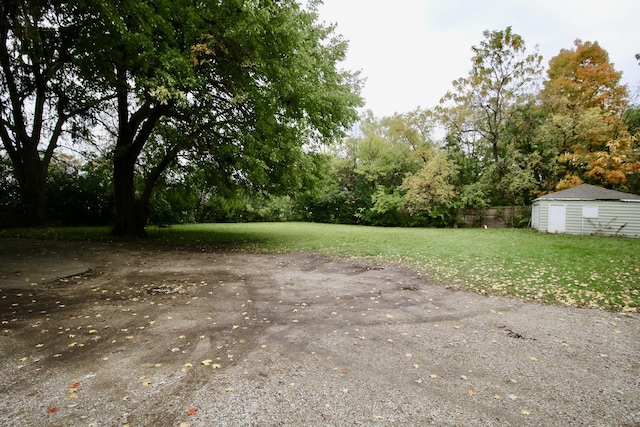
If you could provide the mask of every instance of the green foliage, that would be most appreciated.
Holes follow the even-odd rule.
[[[454,155],[450,158],[457,163],[464,177],[459,182],[458,192],[464,193],[464,186],[473,185],[485,195],[481,199],[489,200],[491,204],[515,203],[514,197],[499,188],[510,187],[517,191],[509,182],[509,175],[516,176],[522,181],[523,170],[513,170],[514,160],[508,155],[513,154],[507,128],[509,119],[513,111],[529,103],[535,95],[538,82],[542,74],[541,57],[536,50],[529,54],[522,37],[512,32],[511,26],[502,31],[484,31],[485,40],[473,48],[472,67],[468,77],[459,79],[453,82],[454,89],[446,93],[437,110],[439,118],[447,129],[446,150]]]
[[[319,222],[395,226],[455,226],[459,210],[504,205],[528,205],[536,196],[584,182],[640,193],[640,140],[637,108],[626,106],[626,90],[599,44],[577,41],[573,50],[563,50],[551,61],[543,91],[537,93],[542,58],[508,27],[502,31],[484,31],[484,38],[473,50],[469,75],[456,80],[437,108],[377,118],[365,111],[356,130],[346,139],[343,132],[357,119],[355,108],[361,104],[359,75],[339,69],[347,48],[346,41],[319,20],[316,1],[304,7],[294,0],[249,2],[239,0],[190,2],[185,0],[33,2],[19,0],[1,4],[0,32],[6,43],[1,49],[0,101],[9,113],[0,118],[3,141],[0,210],[24,213],[46,199],[50,205],[45,211],[54,223],[102,223],[115,214],[117,232],[138,235],[148,222],[157,224],[202,221],[233,222],[299,220]],[[97,162],[90,156],[64,163],[56,152],[61,141],[77,150],[89,142],[105,155]],[[437,124],[445,126],[444,140],[435,142],[432,133]],[[28,196],[24,188],[39,189]]]
[[[68,135],[72,138],[82,134],[90,123],[88,119],[95,105],[92,96],[85,92],[85,86],[74,61],[79,56],[77,46],[84,35],[85,29],[74,18],[74,5],[66,2],[54,1],[9,0],[0,2],[0,138],[4,152],[11,163],[12,171],[20,196],[24,221],[36,225],[45,221],[45,189],[48,169],[57,148]]]
[[[2,105],[35,107],[33,114],[18,117],[23,108],[15,109],[18,123],[1,122],[3,143],[14,165],[16,178],[20,186],[42,188],[50,159],[68,120],[80,113],[99,119],[101,135],[111,135],[116,222],[115,233],[140,234],[145,224],[154,187],[162,178],[162,174],[181,156],[188,156],[221,171],[222,179],[260,192],[303,185],[296,173],[302,166],[305,146],[330,142],[357,118],[355,108],[361,104],[359,76],[337,68],[345,53],[347,43],[320,22],[314,1],[305,9],[293,0],[256,2],[163,0],[129,2],[119,0],[77,1],[68,4],[19,2],[3,3],[0,30],[3,40]],[[50,137],[45,153],[39,153],[36,148],[44,137]],[[26,134],[20,129],[31,129],[35,132],[19,141],[10,137]],[[34,33],[24,30],[23,22],[32,22]],[[25,184],[32,176],[36,185]],[[44,128],[51,134],[36,134]],[[55,122],[44,123],[51,116]]]
[[[265,222],[288,221],[293,220],[293,202],[289,196],[273,196],[263,195],[261,196],[251,195],[244,192],[238,192],[233,195],[212,197],[200,207],[197,213],[196,220],[198,222],[237,223],[254,222]]]
[[[83,165],[77,159],[70,156],[60,156],[60,159],[54,159],[49,171],[45,192],[47,204],[47,221],[52,224],[68,226],[75,225],[105,225],[112,223],[114,210],[112,190],[105,175],[104,165],[97,162],[87,163]]]
[[[10,162],[4,156],[0,156],[0,188],[3,188],[0,192],[0,228],[4,228],[18,225],[22,223],[21,219],[23,216],[21,212],[22,207],[20,203],[21,198],[18,184],[12,172]]]
[[[404,191],[401,186],[406,176],[418,171],[433,154],[434,145],[431,139],[433,120],[429,111],[418,110],[405,114],[397,114],[391,117],[375,118],[371,112],[366,112],[361,121],[358,136],[350,136],[334,147],[328,177],[314,197],[305,200],[311,214],[301,217],[307,220],[322,222],[338,222],[347,224],[390,225],[402,226],[416,223],[404,206]]]
[[[432,219],[427,225],[447,226],[451,225],[459,207],[458,195],[452,181],[457,172],[457,166],[448,159],[445,153],[439,153],[434,156],[416,173],[406,177],[401,187],[406,192],[405,199],[407,209],[411,214],[419,213],[423,216]]]

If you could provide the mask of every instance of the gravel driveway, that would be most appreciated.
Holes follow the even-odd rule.
[[[148,244],[112,244],[11,239],[0,239],[0,316],[3,324],[0,340],[0,425],[23,426],[352,426],[356,425],[515,426],[640,426],[640,316],[522,302],[517,299],[484,296],[431,284],[428,277],[399,266],[330,259],[309,253],[258,254],[169,249]]]

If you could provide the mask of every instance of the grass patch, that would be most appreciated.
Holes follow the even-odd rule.
[[[513,295],[526,299],[611,310],[636,312],[640,304],[640,239],[605,237],[540,234],[533,230],[511,229],[448,229],[380,228],[357,226],[299,223],[253,223],[249,224],[214,224],[180,225],[167,229],[149,228],[150,238],[163,244],[232,250],[266,252],[313,251],[329,255],[363,257],[382,262],[401,263],[422,271],[429,280],[440,284],[455,285],[485,294]],[[48,229],[4,231],[1,235],[16,235],[48,238],[107,239],[107,230],[100,228],[56,228]]]

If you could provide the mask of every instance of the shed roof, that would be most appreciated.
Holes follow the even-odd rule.
[[[629,201],[640,202],[640,195],[611,190],[587,184],[583,184],[576,187],[542,196],[535,200],[590,200]]]

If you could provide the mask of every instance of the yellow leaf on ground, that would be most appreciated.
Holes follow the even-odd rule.
[[[470,397],[474,396],[475,392],[473,390],[469,389],[468,388],[467,393]]]
[[[205,366],[209,366],[213,361],[214,360],[208,359],[201,361],[201,364]]]

